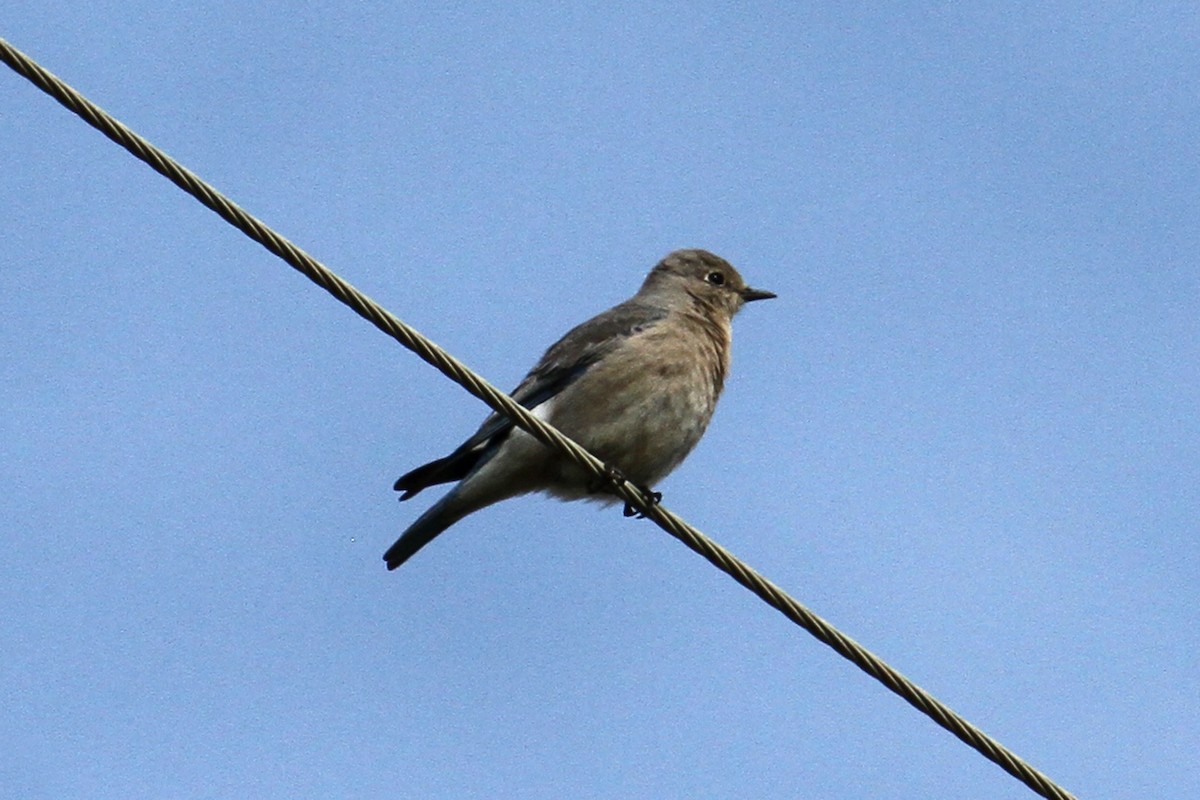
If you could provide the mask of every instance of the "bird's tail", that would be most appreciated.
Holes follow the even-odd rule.
[[[388,570],[396,569],[437,536],[449,527],[475,509],[467,507],[461,502],[456,488],[423,513],[414,523],[407,528],[383,556]]]

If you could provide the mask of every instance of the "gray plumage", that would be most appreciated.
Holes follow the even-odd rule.
[[[704,250],[678,250],[656,264],[635,296],[571,330],[548,350],[512,394],[514,399],[641,487],[650,487],[671,472],[697,444],[711,418],[730,365],[731,319],[746,302],[774,297],[772,293],[749,288],[730,263]],[[407,528],[384,556],[388,569],[395,569],[447,528],[469,514],[504,499],[540,490],[563,500],[587,499],[609,504],[618,501],[585,472],[515,426],[503,415],[492,413],[477,432],[451,454],[410,471],[394,483],[404,501],[430,486],[458,480],[458,484]]]

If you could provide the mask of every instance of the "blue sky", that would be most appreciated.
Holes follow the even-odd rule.
[[[1193,4],[669,4],[570,9],[535,3],[416,6],[264,3],[230,8],[106,2],[9,7],[0,16],[0,34],[502,387],[509,388],[561,332],[631,294],[655,260],[676,247],[708,247],[780,297],[737,318],[733,373],[709,434],[685,464],[661,485],[665,503],[1082,798],[1194,798],[1200,790],[1200,491],[1200,93],[1200,13]],[[0,783],[13,798],[354,798],[1033,797],[1027,790],[652,526],[589,506],[527,497],[464,520],[394,574],[379,555],[429,501],[397,504],[389,486],[399,474],[458,445],[487,409],[6,69],[0,77],[0,131],[4,139],[0,286],[0,528],[7,546],[0,564]]]

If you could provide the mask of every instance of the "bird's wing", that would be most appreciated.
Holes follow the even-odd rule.
[[[548,349],[538,363],[512,392],[513,399],[531,411],[558,394],[582,375],[595,363],[629,339],[661,321],[667,313],[664,309],[629,300],[574,328]],[[403,492],[401,500],[408,499],[429,486],[460,480],[492,456],[515,426],[504,414],[492,413],[473,435],[449,455],[414,469],[396,481],[393,489]]]

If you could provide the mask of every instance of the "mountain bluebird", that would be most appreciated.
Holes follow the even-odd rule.
[[[603,460],[614,476],[621,475],[639,487],[650,503],[662,497],[648,488],[671,472],[697,444],[711,419],[730,364],[731,320],[746,302],[776,297],[770,292],[749,288],[730,263],[705,250],[674,251],[654,267],[635,296],[571,330],[548,350],[511,395],[516,401]],[[576,465],[513,425],[505,416],[494,412],[469,439],[448,456],[413,469],[394,483],[405,501],[431,485],[459,481],[453,489],[422,515],[401,536],[383,556],[389,570],[397,568],[448,527],[469,514],[505,499],[540,490],[563,500],[588,499],[611,504],[618,499]]]

